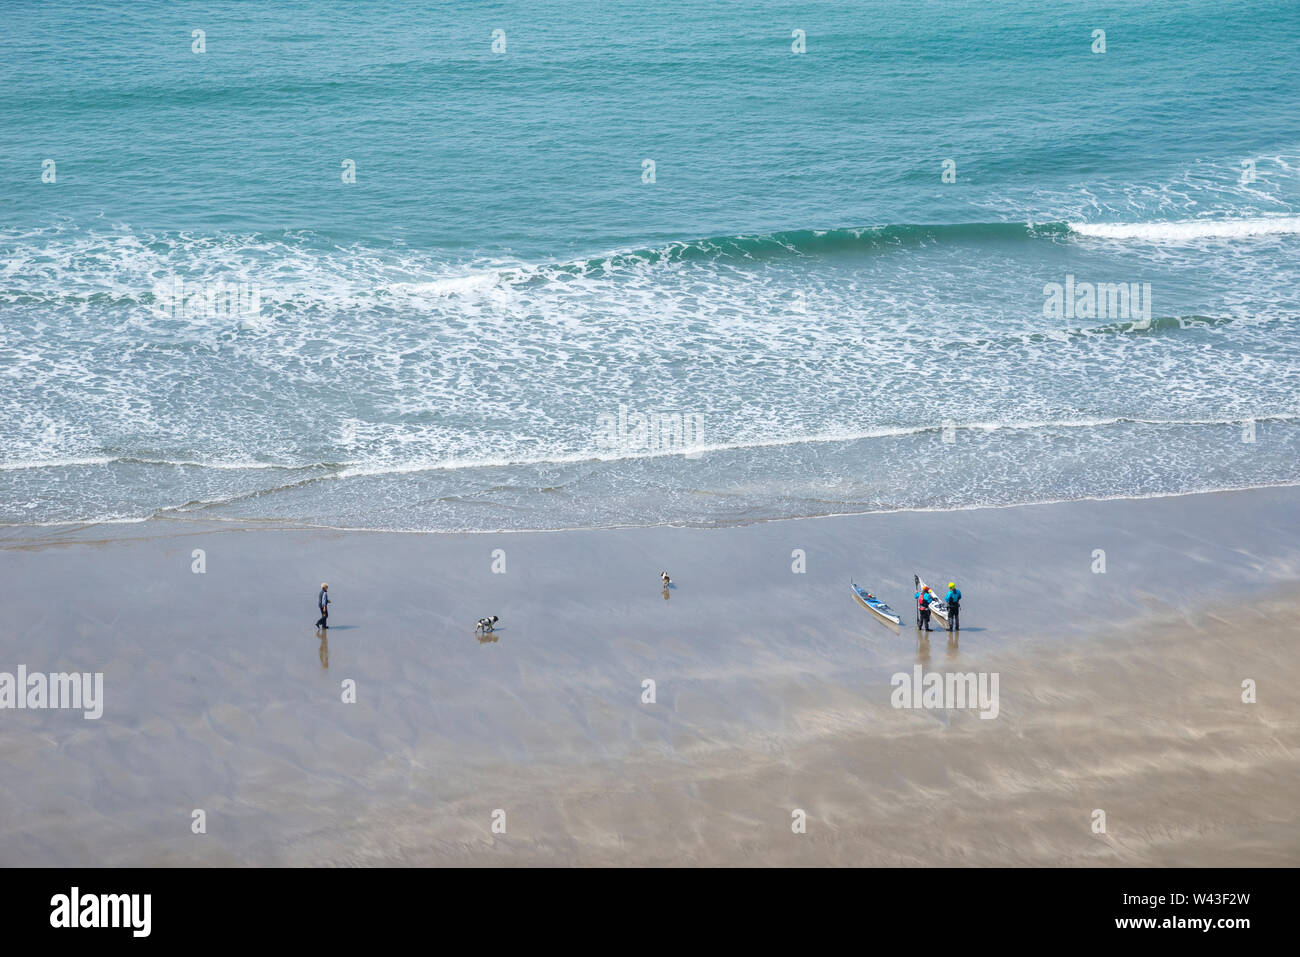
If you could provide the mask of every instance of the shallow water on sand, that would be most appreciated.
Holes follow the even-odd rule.
[[[831,518],[714,529],[661,528],[502,535],[399,535],[146,523],[107,539],[103,529],[32,529],[0,546],[0,571],[8,584],[0,670],[103,672],[104,715],[92,722],[71,711],[3,711],[0,748],[10,772],[0,784],[0,863],[87,864],[611,863],[1006,864],[1295,864],[1296,709],[1295,627],[1289,596],[1300,573],[1294,488],[1184,498]],[[885,626],[850,598],[850,577],[904,609],[912,573],[959,581],[967,597],[960,637]],[[895,710],[891,677],[933,671],[1000,675],[996,719],[961,709]],[[314,632],[316,585],[326,578],[335,597],[328,634]],[[472,623],[487,613],[501,616],[493,642],[477,640]],[[791,808],[809,812],[809,841],[791,841]],[[1092,834],[1089,815],[1100,806],[1111,816],[1108,838]],[[208,834],[189,833],[195,807],[208,812]],[[507,810],[508,836],[491,834],[490,814]],[[1241,702],[1242,680],[1257,681],[1258,706]],[[676,586],[664,600],[657,572],[667,565]],[[205,573],[193,574],[194,548],[204,549]],[[356,704],[342,702],[346,680],[356,682]],[[492,572],[496,548],[504,549],[505,575]],[[1106,550],[1106,573],[1095,573],[1095,548]]]

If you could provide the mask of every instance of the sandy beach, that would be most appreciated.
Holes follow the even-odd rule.
[[[0,865],[1008,865],[1271,866],[1300,864],[1300,665],[1294,595],[1300,579],[1300,488],[1275,488],[1176,497],[790,520],[724,528],[643,528],[491,534],[410,534],[166,521],[84,527],[9,528],[0,533],[0,572],[4,585],[0,672],[103,672],[103,717],[90,721],[77,710],[0,710]],[[987,720],[970,708],[893,708],[891,675],[925,672],[998,674],[998,716]],[[913,571],[940,585],[956,578],[966,596],[959,642],[938,631],[918,642],[909,606]],[[851,577],[903,612],[902,628],[887,627],[850,598]],[[313,627],[319,582],[331,583],[331,628],[323,641]],[[475,637],[476,619],[501,616],[492,641]],[[204,811],[207,833],[191,832],[194,810]],[[806,834],[791,831],[796,809],[806,814]],[[675,580],[666,598],[657,579],[662,568]],[[1256,702],[1242,702],[1245,680],[1256,682]],[[1106,833],[1094,831],[1095,810],[1105,811]]]

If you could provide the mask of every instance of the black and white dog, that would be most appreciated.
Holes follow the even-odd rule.
[[[488,618],[483,618],[478,620],[476,631],[481,634],[486,634],[493,631],[495,623],[500,619],[495,615]]]

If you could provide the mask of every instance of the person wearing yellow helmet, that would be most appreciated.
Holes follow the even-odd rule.
[[[950,582],[945,597],[945,601],[948,606],[948,629],[951,633],[954,629],[960,630],[959,620],[960,604],[962,595],[955,582]]]

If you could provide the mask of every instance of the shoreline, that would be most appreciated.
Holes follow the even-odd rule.
[[[139,518],[112,518],[22,523],[0,523],[0,547],[4,546],[3,532],[8,529],[21,536],[28,530],[49,529],[68,529],[78,531],[101,527],[128,526],[173,522],[180,524],[220,528],[363,533],[369,534],[475,536],[490,535],[553,534],[573,532],[622,531],[636,529],[724,529],[766,524],[882,515],[943,513],[1044,507],[1080,503],[1174,499],[1300,487],[1300,479],[1268,483],[1174,492],[1160,492],[1143,495],[1103,495],[1007,503],[990,503],[956,506],[902,506],[897,508],[741,519],[722,522],[664,522],[660,523],[526,528],[470,529],[431,529],[330,525],[275,518],[226,518],[181,512],[183,506],[164,508]]]
[[[1239,492],[930,512],[866,513],[712,528],[652,527],[511,533],[495,544],[480,533],[345,532],[156,521],[117,537],[96,526],[56,535],[0,536],[0,571],[8,582],[0,670],[103,672],[104,717],[93,721],[63,711],[0,711],[0,751],[13,771],[0,786],[0,866],[35,860],[47,865],[602,864],[1297,864],[1300,815],[1288,800],[1300,776],[1300,703],[1286,690],[1300,680],[1288,595],[1300,581],[1300,488],[1285,486]],[[924,670],[1001,674],[999,717],[990,721],[966,710],[901,711],[890,706],[890,675]],[[966,594],[958,643],[937,632],[918,642],[907,603],[913,570],[934,583],[955,578]],[[851,576],[899,610],[903,627],[886,627],[850,597]],[[333,627],[321,641],[311,627],[319,582],[331,582]],[[493,640],[476,641],[472,623],[487,613],[502,616]],[[1112,818],[1111,839],[1090,833],[1088,813],[1102,807]],[[1259,682],[1258,704],[1239,701],[1242,678]],[[791,809],[807,811],[808,834],[791,834]],[[193,809],[207,812],[207,834],[189,833]],[[495,809],[507,811],[507,834],[490,830]],[[665,567],[677,586],[664,599],[657,578]],[[356,704],[340,701],[344,678],[356,682]],[[1096,548],[1106,551],[1106,572],[1093,573]],[[656,702],[642,703],[645,680],[655,681]]]

